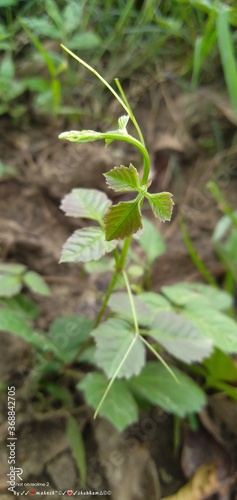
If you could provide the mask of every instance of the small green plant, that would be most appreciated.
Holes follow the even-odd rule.
[[[45,282],[40,275],[34,271],[29,271],[24,264],[8,263],[0,263],[0,297],[11,297],[21,292],[23,286],[27,287],[28,289],[32,291],[46,296],[50,295],[50,291],[48,287]]]
[[[122,193],[129,191],[138,193],[133,200],[112,205],[106,194],[95,190],[75,189],[63,199],[61,207],[66,215],[97,221],[95,225],[76,230],[62,248],[61,262],[88,262],[102,258],[107,253],[114,252],[114,272],[98,313],[88,340],[79,353],[85,356],[89,349],[89,359],[105,373],[94,372],[85,376],[78,386],[85,394],[87,400],[101,415],[105,415],[120,429],[132,422],[135,415],[136,394],[182,417],[188,412],[197,411],[205,401],[205,396],[195,383],[175,367],[170,368],[162,357],[163,349],[177,359],[188,364],[199,362],[208,357],[215,347],[227,353],[236,352],[237,346],[235,322],[221,311],[231,307],[232,299],[227,293],[205,285],[180,283],[171,287],[163,287],[161,295],[143,291],[137,295],[133,295],[128,277],[126,260],[133,236],[142,229],[142,219],[141,210],[143,202],[147,200],[154,215],[163,221],[170,219],[173,203],[171,193],[149,194],[149,157],[142,134],[121,87],[120,83],[116,80],[120,95],[92,68],[63,46],[76,59],[90,70],[106,85],[123,107],[127,114],[118,120],[118,129],[104,133],[90,130],[64,132],[59,137],[77,143],[104,140],[107,147],[114,140],[129,142],[139,150],[143,158],[143,169],[141,177],[133,165],[116,167],[104,174],[106,181],[110,188]],[[152,244],[149,240],[150,233],[142,244],[151,263],[154,256]],[[138,140],[129,134],[126,129],[129,118],[134,125],[138,135]],[[122,275],[126,292],[114,292],[118,279]],[[147,349],[158,359],[159,363],[147,361]],[[188,401],[182,397],[185,388],[186,395],[192,390],[192,398]],[[111,312],[106,321],[102,318],[108,305]],[[126,410],[116,414],[123,401]],[[227,335],[221,336],[220,325],[226,330]],[[171,376],[181,383],[178,387]],[[111,411],[114,404],[116,407],[115,412]]]
[[[122,201],[114,205],[105,193],[97,190],[76,188],[64,197],[61,207],[67,216],[91,220],[93,224],[77,230],[69,237],[62,249],[61,262],[77,263],[82,262],[87,273],[100,272],[111,273],[111,278],[96,317],[92,319],[80,314],[58,317],[51,325],[48,333],[35,328],[33,321],[37,314],[33,303],[21,293],[23,286],[47,295],[48,290],[40,276],[20,264],[0,264],[0,328],[22,338],[34,347],[35,355],[32,364],[31,380],[37,393],[47,393],[50,401],[54,398],[61,401],[68,418],[68,435],[72,444],[75,431],[73,397],[67,386],[58,387],[57,378],[63,375],[66,381],[72,378],[77,389],[83,392],[87,403],[94,408],[95,413],[107,417],[120,431],[137,420],[140,406],[147,404],[157,405],[180,418],[199,411],[206,401],[205,390],[211,389],[224,390],[231,398],[236,398],[236,389],[231,385],[235,372],[229,354],[237,352],[237,322],[225,312],[232,311],[233,300],[231,295],[215,287],[198,283],[177,283],[171,286],[162,286],[160,294],[150,291],[150,275],[154,260],[166,251],[164,241],[152,223],[141,215],[143,203],[148,203],[154,215],[162,221],[170,220],[173,204],[171,193],[151,194],[149,177],[150,159],[139,127],[118,80],[119,94],[93,69],[83,61],[76,58],[99,78],[113,94],[127,113],[119,118],[117,130],[102,132],[88,130],[64,132],[59,138],[81,143],[102,140],[109,146],[115,140],[128,142],[140,151],[142,158],[141,173],[132,164],[117,166],[104,174],[108,187],[120,193],[135,193],[130,201]],[[78,454],[78,467],[85,478],[85,456]],[[135,128],[138,138],[127,132],[129,118]],[[222,368],[215,372],[214,360],[219,358]],[[186,373],[198,376],[202,387]],[[79,369],[85,363],[90,366],[90,372]],[[78,442],[76,453],[81,446]]]

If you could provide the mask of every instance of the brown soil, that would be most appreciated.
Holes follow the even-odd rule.
[[[41,273],[51,288],[52,296],[46,299],[34,297],[42,311],[36,326],[45,329],[58,315],[73,314],[79,311],[93,317],[101,297],[96,279],[86,276],[81,266],[58,265],[62,245],[75,228],[82,225],[82,221],[66,218],[59,209],[60,199],[75,186],[105,189],[102,173],[118,164],[139,163],[139,159],[130,148],[115,144],[106,149],[100,144],[78,145],[61,142],[56,138],[65,128],[64,123],[37,122],[30,126],[24,123],[16,127],[6,118],[0,121],[1,138],[0,155],[2,162],[14,168],[17,176],[0,179],[0,238],[1,260],[22,263]],[[213,89],[202,89],[196,94],[181,93],[174,85],[160,84],[137,107],[137,117],[145,134],[153,161],[152,170],[154,190],[167,190],[174,193],[175,209],[171,224],[156,224],[167,242],[168,252],[156,261],[152,274],[154,290],[159,290],[161,286],[183,280],[202,281],[202,277],[194,265],[184,245],[179,227],[178,214],[183,216],[191,239],[208,270],[221,284],[225,270],[214,254],[211,242],[211,236],[220,213],[205,187],[208,180],[215,180],[234,208],[237,208],[236,196],[237,180],[237,147],[235,131],[236,121],[228,102]],[[93,422],[91,410],[85,407],[79,395],[74,394],[74,414],[81,428],[85,442],[88,467],[88,489],[112,490],[112,500],[154,500],[175,493],[186,481],[180,453],[187,445],[184,437],[174,451],[174,423],[172,417],[157,409],[149,414],[143,413],[139,423],[120,436],[103,418]],[[24,481],[33,484],[38,482],[49,484],[47,490],[81,490],[80,481],[65,432],[66,416],[61,407],[51,407],[37,395],[33,396],[29,388],[33,354],[31,348],[14,336],[1,332],[1,362],[0,371],[3,384],[17,386],[17,460],[24,473]],[[211,413],[201,416],[204,428],[208,419],[218,432],[232,458],[237,460],[236,404],[221,399],[217,405],[213,396],[210,400]],[[0,423],[0,500],[11,498],[12,494],[6,491],[7,460],[5,408],[5,388],[2,399],[3,411]],[[216,492],[219,496],[207,498],[235,499],[233,485],[231,493],[221,493],[221,486]],[[31,486],[30,490],[43,491],[43,487]],[[62,375],[57,381],[59,385],[65,385]],[[100,498],[109,498],[101,493]],[[61,498],[58,493],[53,498]],[[219,482],[223,487],[224,479]]]

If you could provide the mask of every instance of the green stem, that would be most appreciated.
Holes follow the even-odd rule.
[[[90,71],[107,87],[127,113],[135,127],[137,131],[140,141],[139,141],[132,137],[133,141],[129,140],[129,137],[124,136],[120,136],[114,137],[115,139],[133,143],[140,151],[142,153],[144,162],[143,169],[144,169],[142,178],[141,185],[147,184],[149,176],[150,170],[150,158],[147,149],[146,149],[143,136],[139,126],[135,118],[121,86],[117,79],[116,83],[122,96],[122,99],[119,95],[113,88],[96,70],[83,60],[77,56],[61,43],[60,45],[63,49],[76,60]]]
[[[147,349],[151,351],[156,358],[160,361],[170,374],[173,378],[175,381],[175,382],[179,383],[178,379],[177,378],[169,366],[156,350],[154,349],[152,345],[148,342],[140,335],[140,338],[142,342],[146,345]]]
[[[123,274],[126,286],[130,304],[132,312],[133,319],[135,331],[135,338],[139,337],[140,339],[145,345],[164,366],[177,383],[179,383],[178,379],[177,378],[171,369],[167,364],[165,361],[153,347],[153,346],[142,337],[141,332],[139,329],[136,311],[132,294],[129,282],[127,275],[125,271],[123,271]]]
[[[136,312],[132,295],[130,286],[126,272],[125,273],[124,269],[122,273],[124,278],[128,294],[132,312],[133,316],[135,333],[134,337],[129,347],[114,373],[112,378],[109,383],[100,401],[98,406],[95,411],[94,418],[97,416],[99,411],[105,400],[107,395],[113,384],[119,372],[127,358],[133,347],[139,335],[139,329],[138,325]]]
[[[133,297],[132,295],[130,286],[127,275],[125,271],[123,271],[123,275],[125,282],[129,299],[130,304],[133,317],[134,326],[136,335],[138,336],[139,334],[139,330],[136,311],[134,304]]]
[[[109,285],[106,293],[103,300],[95,321],[95,326],[96,328],[99,324],[106,308],[110,297],[113,291],[119,276],[124,267],[125,262],[127,253],[131,242],[131,237],[124,239],[124,242],[122,250],[120,256],[117,260],[116,264],[116,268]]]
[[[137,131],[140,141],[143,145],[145,148],[145,143],[142,132],[133,113],[129,103],[124,92],[121,84],[118,78],[115,78],[115,81],[118,88],[120,92],[122,98],[126,106],[127,106],[129,117]]]
[[[137,336],[136,334],[133,339],[125,355],[121,361],[115,372],[106,389],[104,393],[94,414],[94,419],[96,418],[101,407],[106,398],[106,397],[116,378],[120,370],[127,358],[129,354],[132,349],[135,342],[136,342]]]
[[[107,81],[92,67],[83,60],[77,56],[70,50],[65,46],[62,44],[59,45],[70,55],[81,64],[94,74],[110,91],[118,101],[125,110],[128,115],[129,115],[129,111],[127,107],[123,101],[117,93]]]

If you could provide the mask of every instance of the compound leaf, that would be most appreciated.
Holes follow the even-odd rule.
[[[117,241],[109,242],[105,240],[105,236],[103,230],[98,227],[88,227],[78,230],[76,230],[63,246],[61,256],[60,262],[87,262],[93,260],[97,260],[106,253],[111,251],[117,246]]]
[[[115,167],[107,173],[103,174],[106,179],[108,186],[116,191],[138,191],[140,186],[139,185],[139,178],[138,173],[135,167],[131,163],[128,168],[122,165],[119,167]]]
[[[72,217],[78,217],[85,218],[98,221],[101,225],[103,222],[103,218],[111,203],[108,197],[102,192],[98,190],[94,189],[88,189],[76,188],[63,198],[60,208],[64,211],[67,216]]]
[[[154,194],[146,193],[145,196],[146,196],[148,200],[153,213],[155,217],[160,219],[163,222],[167,221],[166,220],[170,221],[172,213],[174,203],[172,199],[172,194],[168,192],[161,192],[163,193]]]
[[[62,360],[67,363],[71,361],[76,355],[80,348],[89,337],[89,335],[93,327],[93,322],[86,317],[78,314],[78,315],[63,316],[56,319],[51,326],[48,338],[57,347],[58,351],[58,356]]]
[[[106,240],[109,241],[116,239],[122,239],[126,237],[130,236],[136,233],[140,229],[142,229],[142,221],[140,209],[140,203],[136,198],[134,201],[128,202],[122,202],[109,208],[104,218],[105,226]]]
[[[232,306],[233,300],[231,295],[225,291],[212,286],[200,283],[195,283],[182,282],[169,286],[163,286],[161,289],[165,296],[172,302],[177,305],[188,307],[190,305],[195,305],[212,308],[212,309],[223,310],[230,308]]]
[[[166,411],[183,418],[190,413],[197,412],[206,404],[206,398],[205,394],[192,379],[175,367],[172,366],[172,370],[180,383],[176,384],[165,367],[157,362],[148,362],[140,374],[136,377],[129,380],[128,385],[134,393],[141,396],[153,404],[158,405]]]
[[[108,378],[112,378],[120,364],[122,363],[121,367],[117,375],[117,378],[129,378],[133,375],[139,374],[145,363],[145,347],[139,337],[136,337],[129,327],[128,323],[120,319],[110,319],[100,324],[92,333],[93,338],[94,337],[97,347],[95,355],[95,359],[98,366],[104,370]],[[127,356],[125,355],[129,352]]]
[[[119,431],[123,431],[128,426],[137,421],[138,417],[138,409],[135,400],[128,387],[125,381],[119,380],[116,379],[109,391],[99,411],[99,415],[100,415],[108,419]],[[107,388],[109,381],[102,374],[94,372],[87,375],[84,378],[77,386],[78,389],[83,391],[87,402],[95,409],[97,408]]]

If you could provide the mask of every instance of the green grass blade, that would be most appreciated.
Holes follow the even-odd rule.
[[[196,89],[199,83],[199,78],[201,70],[202,62],[202,49],[203,37],[198,36],[195,41],[194,47],[193,68],[191,83],[191,85],[192,89]]]
[[[84,444],[82,434],[80,428],[76,419],[70,416],[67,422],[67,436],[72,452],[75,461],[80,475],[81,485],[84,486],[86,482],[86,457]]]
[[[217,37],[221,60],[225,79],[231,102],[237,116],[237,66],[235,58],[234,50],[231,33],[229,26],[228,15],[229,15],[228,11],[222,8],[218,14],[216,22]]]

